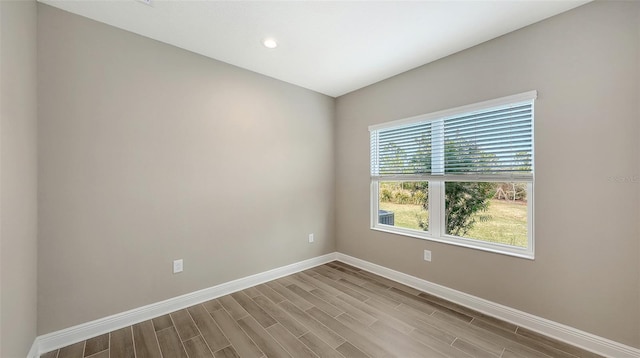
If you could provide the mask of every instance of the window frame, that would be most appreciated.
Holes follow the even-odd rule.
[[[532,176],[528,178],[497,176],[493,178],[485,176],[479,177],[470,176],[463,179],[445,175],[439,176],[431,174],[419,175],[421,174],[384,177],[370,177],[370,229],[378,231],[432,241],[533,260],[535,256],[534,213],[534,204],[535,170],[532,170]],[[502,182],[527,182],[527,248],[446,234],[445,211],[445,183],[453,181]],[[389,181],[398,182],[421,181],[427,181],[429,190],[429,231],[423,231],[382,224],[378,223],[379,201],[379,183]],[[370,132],[382,129],[402,126],[420,122],[441,120],[447,117],[508,105],[526,102],[532,102],[532,138],[532,168],[535,168],[534,130],[533,125],[535,116],[534,103],[537,96],[536,90],[523,93],[423,115],[374,125],[369,127]],[[374,156],[370,147],[370,164]]]

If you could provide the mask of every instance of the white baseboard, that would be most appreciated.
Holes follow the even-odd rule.
[[[623,358],[640,357],[640,350],[599,336],[505,306],[443,286],[400,272],[366,261],[341,253],[336,253],[337,260],[395,281],[444,299],[533,331],[583,349],[608,357]]]
[[[336,260],[336,252],[324,255],[235,280],[152,304],[61,330],[36,337],[36,338],[27,358],[37,358],[41,354],[85,340],[118,329],[191,306],[263,283],[320,265]]]
[[[624,358],[640,357],[640,350],[635,348],[558,323],[443,286],[400,272],[344,254],[335,252],[274,269],[152,304],[37,337],[29,353],[28,358],[37,358],[41,354],[137,323],[241,290],[335,260],[340,261],[387,278],[469,308],[564,342],[607,357]]]

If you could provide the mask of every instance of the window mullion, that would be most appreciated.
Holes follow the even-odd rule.
[[[432,136],[432,140],[431,161],[431,171],[432,175],[444,175],[445,171],[445,162],[444,158],[445,150],[445,143],[444,120],[436,120],[431,123]]]
[[[443,187],[443,182],[439,180],[429,180],[429,232],[433,235],[438,236],[442,236],[442,220],[444,216],[444,209],[442,206],[442,199],[441,199]]]
[[[429,228],[432,235],[441,236],[443,235],[442,225],[444,217],[444,210],[442,197],[444,184],[442,180],[430,180],[429,183]],[[445,147],[444,120],[436,120],[432,122],[432,156],[431,160],[432,166],[432,175],[444,175],[445,169],[445,159],[444,161]]]

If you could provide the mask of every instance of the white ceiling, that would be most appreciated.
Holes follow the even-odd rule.
[[[518,29],[588,2],[584,0],[544,1],[280,1],[219,1],[151,0],[151,6],[135,0],[106,1],[102,0],[38,0],[44,3],[120,28],[287,82],[335,97],[363,87]],[[266,49],[261,42],[266,37],[274,37],[280,45],[275,49]]]

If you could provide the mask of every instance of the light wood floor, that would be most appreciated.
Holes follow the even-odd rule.
[[[91,357],[96,358],[135,358],[152,357],[177,358],[216,357],[494,357],[511,358],[518,357],[598,357],[593,354],[470,310],[414,289],[336,261],[163,316],[93,338],[43,355],[47,358]]]

